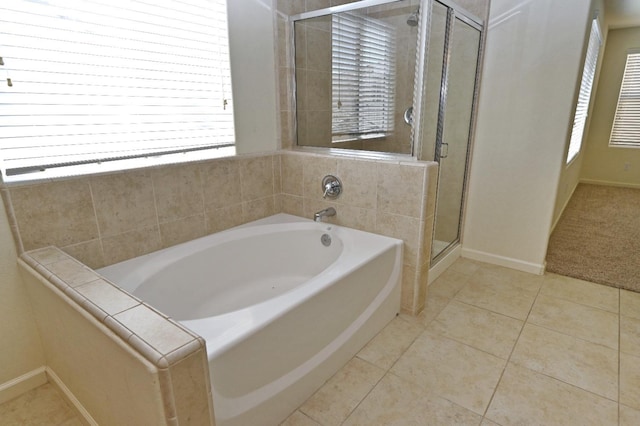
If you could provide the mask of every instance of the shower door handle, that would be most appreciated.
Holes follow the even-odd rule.
[[[411,126],[413,121],[413,107],[411,106],[404,111],[403,118],[406,124]]]
[[[448,157],[448,143],[441,143],[440,148],[440,154],[439,158],[443,159]]]

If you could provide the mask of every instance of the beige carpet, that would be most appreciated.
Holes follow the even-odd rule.
[[[579,184],[555,229],[551,236],[547,256],[547,271],[588,281],[640,292],[640,189],[634,189],[595,185]]]

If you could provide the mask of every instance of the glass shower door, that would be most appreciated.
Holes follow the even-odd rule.
[[[440,163],[438,191],[435,218],[432,259],[436,261],[438,257],[445,254],[448,248],[458,243],[460,239],[461,223],[469,153],[469,148],[481,33],[479,26],[457,12],[435,1],[432,16],[434,20],[442,16],[445,9],[447,30],[443,42],[443,55],[439,106],[435,142],[434,160]],[[440,48],[434,46],[429,55]]]

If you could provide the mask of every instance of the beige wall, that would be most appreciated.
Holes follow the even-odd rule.
[[[591,121],[591,125],[587,136],[582,171],[580,175],[581,180],[593,183],[613,184],[625,186],[640,187],[640,149],[626,148],[610,148],[608,144],[626,60],[627,49],[640,48],[640,27],[621,29],[613,29],[609,31]]]
[[[16,251],[6,214],[4,209],[0,209],[0,334],[2,343],[0,345],[0,385],[44,365],[44,358],[39,336],[33,316],[32,307],[21,279],[18,272]]]
[[[591,128],[591,124],[594,120],[596,98],[598,90],[601,72],[607,44],[607,26],[606,17],[604,13],[604,4],[603,0],[593,0],[591,6],[590,16],[594,16],[598,12],[600,27],[603,39],[600,50],[596,72],[594,80],[589,112],[585,126],[583,144],[581,150],[573,161],[569,164],[563,166],[558,186],[552,226],[552,230],[556,225],[570,198],[579,182],[587,149],[588,141],[588,135]],[[586,31],[583,49],[583,64],[587,48],[590,29],[590,24]],[[574,97],[574,115],[577,102],[579,88],[581,80],[579,80],[576,87],[576,91]],[[565,159],[568,151],[571,133],[569,132],[566,139]]]

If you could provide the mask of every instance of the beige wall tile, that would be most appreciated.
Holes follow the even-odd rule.
[[[258,157],[246,158],[239,157],[238,162],[240,170],[240,177],[242,201],[250,201],[274,195],[274,185],[273,164],[271,155]]]
[[[298,145],[314,146],[327,147],[331,147],[332,136],[331,131],[331,110],[322,111],[308,110],[306,116],[306,139],[303,141],[300,134],[298,136]]]
[[[300,411],[325,426],[340,425],[376,384],[384,374],[384,370],[356,357],[351,360],[341,369],[320,389],[300,407]]]
[[[376,232],[383,235],[401,239],[404,241],[404,263],[412,266],[416,266],[418,261],[418,247],[420,232],[420,220],[416,218],[386,213],[381,212],[378,208],[376,220]]]
[[[171,381],[172,386],[175,397],[175,405],[178,419],[180,424],[199,425],[208,425],[213,424],[213,414],[208,392],[209,386],[207,383],[209,376],[206,353],[206,349],[202,349],[170,367]]]
[[[337,175],[337,159],[327,157],[305,156],[303,158],[303,189],[305,198],[318,201],[323,200],[322,178],[327,175]]]
[[[336,201],[349,205],[369,209],[375,209],[377,200],[377,187],[376,183],[377,169],[377,163],[370,161],[339,159],[337,166],[337,177],[342,181],[343,187],[343,192]]]
[[[418,314],[425,308],[428,291],[429,263],[423,263],[419,268],[419,274],[417,278],[417,291],[418,293],[416,303],[415,314]]]
[[[581,388],[588,391],[613,400],[618,399],[618,354],[616,350],[569,336],[528,323],[524,328],[511,358],[511,362]]]
[[[422,210],[423,191],[425,171],[425,167],[380,163],[378,163],[377,192],[377,208],[383,212],[419,218]]]
[[[604,345],[614,349],[618,349],[618,315],[605,311],[583,305],[576,304],[562,299],[540,295],[537,299],[531,311],[528,322],[595,343]]]
[[[204,211],[203,190],[201,174],[202,166],[195,164],[186,164],[175,166],[163,167],[152,171],[152,176],[154,188],[155,200],[159,222],[169,222],[202,213]]]
[[[285,213],[303,217],[305,216],[304,211],[304,204],[303,197],[299,196],[295,196],[286,194],[282,194],[280,197],[281,205],[281,212]]]
[[[295,113],[291,111],[281,111],[279,115],[280,125],[281,149],[292,149],[296,143],[296,135],[294,129],[295,117]]]
[[[105,259],[105,264],[110,265],[116,263],[158,250],[162,247],[158,226],[153,226],[145,228],[133,230],[128,232],[103,238],[102,240]]]
[[[420,253],[418,262],[423,264],[425,263],[430,264],[431,262],[433,236],[434,226],[434,216],[430,216],[426,219],[421,222],[420,252]]]
[[[239,163],[237,159],[224,159],[222,160],[214,161],[203,164],[203,186],[205,209],[209,211],[226,207],[230,205],[242,202],[241,195],[240,174]]]
[[[433,391],[439,395],[461,406],[482,415],[490,400],[505,365],[506,361],[489,354],[443,337],[423,333],[411,346],[392,368],[392,373],[427,390]]]
[[[401,308],[403,312],[413,315],[417,314],[415,303],[416,278],[416,267],[404,264],[402,270],[401,293]]]
[[[197,214],[197,215],[176,220],[160,224],[159,228],[162,245],[162,247],[167,247],[198,238],[208,234],[206,233],[205,214]]]
[[[570,385],[527,369],[510,364],[506,369],[495,396],[487,412],[486,417],[500,424],[519,424],[526,425],[541,424],[564,424],[601,425],[617,423],[617,403],[585,391]]]
[[[237,226],[243,223],[243,209],[242,204],[229,205],[229,206],[212,210],[206,212],[206,230],[208,234],[214,233]]]
[[[91,186],[101,237],[107,237],[138,229],[157,225],[156,207],[154,201],[152,180],[149,171],[133,171],[95,177],[91,179]]]
[[[337,204],[335,208],[337,212],[333,222],[339,225],[369,232],[375,232],[376,215],[375,210],[362,208],[341,204]]]
[[[344,424],[349,426],[362,425],[476,425],[481,421],[482,416],[465,409],[447,400],[425,392],[423,388],[400,378],[392,374],[387,374],[376,386],[350,416]]]
[[[336,223],[338,213],[337,209],[338,207],[336,203],[322,200],[317,200],[304,197],[303,202],[304,217],[312,219],[314,218],[314,213],[327,208],[332,207],[336,208],[336,216],[330,217],[325,217],[322,222],[332,223]]]
[[[427,328],[430,332],[442,335],[494,355],[503,359],[508,359],[522,329],[523,325],[522,321],[469,305],[453,300],[442,310],[435,320],[431,322]]]
[[[282,156],[279,154],[271,156],[272,160],[273,180],[273,194],[276,195],[282,193],[282,165],[281,167]]]
[[[274,196],[266,196],[268,197],[253,200],[251,201],[242,203],[242,212],[243,222],[249,222],[270,216],[276,213],[274,201]]]
[[[94,240],[92,240],[63,247],[60,248],[68,254],[91,268],[96,269],[103,267],[105,264],[104,255],[101,242],[98,238]]]
[[[89,186],[86,180],[66,180],[43,184],[12,188],[10,194],[16,219],[18,223],[21,239],[26,251],[50,245],[55,245],[60,247],[98,238],[98,229]]]
[[[286,154],[283,154],[281,159],[282,175],[282,192],[286,194],[300,196],[304,195],[303,188],[303,165],[304,157],[297,155],[290,155]]]

